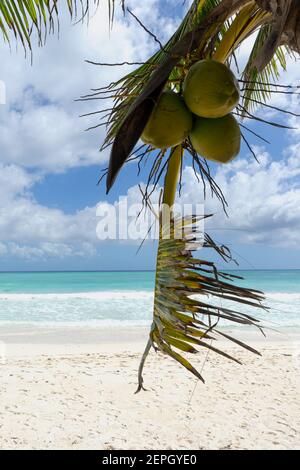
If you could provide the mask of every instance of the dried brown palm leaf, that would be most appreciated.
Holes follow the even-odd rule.
[[[232,261],[230,250],[226,247],[217,245],[208,234],[202,232],[202,224],[199,228],[199,221],[210,216],[199,215],[181,216],[173,213],[177,183],[184,149],[179,145],[170,152],[167,172],[165,178],[163,199],[159,217],[160,233],[157,257],[152,325],[149,338],[139,367],[137,393],[143,388],[143,368],[151,347],[173,358],[203,382],[202,376],[182,353],[197,353],[197,347],[202,347],[238,362],[236,358],[211,343],[220,336],[227,339],[254,353],[259,354],[256,350],[222,331],[218,327],[220,320],[240,325],[255,327],[263,331],[258,319],[237,309],[238,305],[250,307],[254,309],[267,309],[263,306],[264,294],[259,291],[235,285],[233,281],[238,277],[218,270],[214,263],[192,256],[199,248],[213,250],[225,261]],[[237,306],[233,308],[222,304],[223,300]]]
[[[217,246],[206,233],[203,239],[198,231],[199,216],[193,216],[183,217],[175,215],[171,217],[170,224],[160,222],[160,238],[157,257],[156,277],[152,324],[148,343],[140,364],[137,392],[143,389],[143,369],[145,361],[151,347],[173,358],[200,380],[204,381],[201,375],[182,353],[196,354],[200,348],[205,348],[239,363],[239,360],[229,354],[221,348],[211,344],[221,336],[254,353],[259,354],[254,348],[227,334],[218,327],[221,320],[246,326],[253,326],[262,330],[260,323],[254,316],[247,315],[235,308],[223,306],[219,299],[228,300],[237,305],[247,306],[256,309],[265,309],[262,303],[264,299],[263,293],[255,290],[238,286],[233,283],[234,276],[218,270],[214,263],[193,257],[193,253],[199,248],[199,240],[203,246],[202,250],[212,250],[217,251],[223,260],[231,260],[230,251],[224,247]]]

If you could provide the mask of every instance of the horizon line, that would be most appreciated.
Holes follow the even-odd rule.
[[[134,270],[118,269],[106,269],[102,270],[4,270],[0,270],[0,274],[19,273],[92,273],[113,272],[117,273],[120,272],[156,272],[156,269],[138,269]],[[236,268],[232,269],[228,269],[227,271],[300,271],[300,268],[242,268]]]

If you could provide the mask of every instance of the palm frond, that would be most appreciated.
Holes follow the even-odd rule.
[[[221,348],[215,346],[216,340],[221,337],[229,340],[254,353],[259,354],[256,350],[232,336],[225,333],[217,327],[222,320],[236,324],[254,326],[262,331],[259,321],[254,316],[245,314],[237,309],[222,305],[222,301],[229,301],[237,305],[248,306],[254,308],[265,309],[262,303],[264,299],[263,294],[258,291],[237,286],[232,282],[236,276],[219,271],[214,263],[193,257],[193,253],[202,245],[205,251],[210,250],[217,252],[224,262],[232,259],[230,252],[226,247],[216,245],[207,233],[201,238],[198,224],[201,217],[191,216],[183,217],[174,215],[171,219],[170,225],[162,222],[163,216],[160,220],[160,239],[158,248],[153,318],[149,341],[142,359],[139,372],[137,393],[143,388],[143,367],[151,346],[174,359],[203,382],[203,377],[182,353],[197,353],[199,347],[208,349],[234,361],[240,362]]]
[[[112,143],[124,119],[135,99],[141,92],[153,72],[164,59],[172,48],[185,34],[193,29],[197,23],[199,23],[210,10],[220,3],[220,0],[195,0],[177,30],[166,44],[157,52],[152,56],[142,65],[116,82],[112,83],[107,87],[107,91],[113,95],[114,99],[114,106],[111,117],[111,124],[107,133],[104,145]],[[182,76],[182,64],[178,64],[172,71],[170,78],[170,86],[178,83],[178,79]]]
[[[253,65],[272,29],[270,12],[259,8],[254,0],[241,0],[236,2],[215,0],[205,1],[195,0],[183,21],[178,29],[165,46],[141,66],[115,83],[111,83],[106,89],[98,92],[114,98],[114,103],[108,118],[108,130],[103,148],[112,146],[110,161],[107,177],[107,192],[110,189],[120,169],[134,148],[148,119],[157,99],[164,88],[169,88],[180,91],[187,71],[193,63],[202,58],[211,57],[222,62],[229,61],[234,57],[235,51],[244,40],[260,28],[256,41],[243,77],[246,80],[264,80],[277,79],[279,75],[278,64],[285,68],[287,47],[278,47],[274,56],[260,74]],[[268,90],[261,89],[261,85],[257,85],[252,98],[259,100],[260,96],[266,101],[269,97]],[[248,108],[253,90],[249,86],[243,98],[243,107]],[[93,96],[97,98],[97,91]]]
[[[212,59],[224,62],[238,47],[246,38],[255,32],[256,29],[263,24],[270,15],[266,12],[259,9],[255,1],[252,1],[244,6],[231,21],[229,26],[220,38]]]
[[[54,31],[63,8],[67,8],[72,19],[82,20],[88,16],[92,4],[96,8],[99,4],[101,0],[67,0],[63,1],[53,0],[21,0],[1,0],[0,5],[0,29],[4,39],[7,43],[11,43],[12,37],[20,41],[25,49],[32,50],[32,43],[33,33],[37,34],[38,41],[39,45],[43,45],[48,34]],[[115,0],[107,0],[109,8],[109,22],[113,22]],[[121,5],[124,7],[124,0]]]
[[[192,5],[188,13],[179,28],[165,46],[142,66],[116,83],[110,84],[106,89],[114,98],[114,104],[109,119],[107,136],[103,146],[112,146],[109,169],[107,177],[107,192],[110,189],[120,169],[135,146],[150,115],[156,100],[165,86],[173,88],[180,88],[187,70],[191,64],[208,54],[210,45],[214,46],[214,41],[226,28],[226,21],[244,4],[249,2],[245,0],[239,0],[233,4],[230,0],[200,2],[196,0]]]
[[[270,33],[271,28],[268,24],[261,27],[256,39],[248,60],[247,64],[242,75],[242,77],[244,84],[244,93],[242,101],[243,107],[247,110],[255,107],[255,102],[251,100],[252,98],[259,102],[261,101],[266,102],[270,99],[272,90],[275,88],[269,84],[272,82],[277,82],[280,76],[280,68],[286,71],[286,56],[292,52],[285,46],[281,46],[277,48],[274,56],[261,72],[259,71],[255,65],[256,58],[259,56],[266,40]]]

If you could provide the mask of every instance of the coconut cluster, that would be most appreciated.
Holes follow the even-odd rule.
[[[142,140],[156,148],[166,148],[175,146],[181,143],[189,136],[193,146],[198,153],[207,159],[224,163],[228,162],[238,155],[240,150],[241,136],[239,125],[231,112],[239,102],[240,96],[239,84],[231,70],[225,64],[212,60],[200,60],[192,66],[187,74],[183,84],[183,96],[171,91],[163,91],[147,123],[142,135]]]

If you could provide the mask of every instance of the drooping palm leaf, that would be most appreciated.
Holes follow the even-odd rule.
[[[225,300],[238,305],[261,309],[265,308],[262,304],[264,297],[262,292],[237,286],[231,282],[239,277],[219,271],[214,263],[193,256],[194,252],[200,248],[217,252],[224,262],[232,260],[230,252],[227,247],[216,245],[209,235],[202,232],[202,224],[199,228],[199,221],[207,216],[197,214],[189,216],[176,215],[173,211],[177,184],[183,153],[181,146],[177,146],[170,151],[168,167],[165,178],[164,191],[159,217],[159,243],[157,256],[153,313],[153,321],[147,345],[141,360],[138,375],[138,384],[137,393],[143,388],[143,368],[151,347],[157,349],[173,358],[199,379],[203,381],[202,376],[192,364],[181,353],[198,353],[197,347],[202,347],[213,351],[237,362],[239,361],[211,343],[221,336],[259,355],[256,350],[235,338],[218,329],[219,322],[224,320],[237,324],[257,327],[262,331],[259,321],[252,316],[243,313],[236,307],[232,308],[221,303]]]
[[[174,215],[169,223],[162,223],[163,218],[160,219],[160,238],[157,257],[155,292],[153,314],[153,321],[150,334],[150,338],[140,364],[137,393],[143,388],[143,367],[151,346],[168,355],[177,361],[198,378],[203,381],[202,376],[182,353],[197,353],[199,348],[205,348],[232,360],[240,362],[221,348],[215,345],[216,340],[222,336],[254,353],[259,354],[256,350],[235,338],[218,329],[219,323],[225,320],[234,324],[253,326],[260,328],[259,321],[235,308],[223,306],[220,300],[224,300],[239,305],[262,309],[263,294],[258,291],[237,286],[231,281],[236,277],[219,271],[214,263],[193,257],[193,253],[199,248],[199,239],[205,251],[214,250],[225,260],[231,260],[230,251],[224,246],[218,247],[206,233],[201,240],[197,227],[199,216],[191,216],[183,217]]]
[[[53,32],[55,28],[60,15],[63,10],[66,6],[72,18],[83,19],[88,15],[91,6],[96,7],[100,4],[100,0],[28,0],[1,0],[0,5],[0,31],[2,32],[4,40],[10,43],[12,36],[21,41],[25,49],[32,49],[32,41],[33,33],[37,34],[39,45],[43,44],[48,33]],[[109,16],[108,20],[112,22],[114,14],[115,0],[107,0],[109,8]],[[122,5],[124,9],[124,1],[121,1]]]
[[[255,41],[254,45],[243,73],[242,78],[244,82],[243,86],[244,90],[242,101],[243,106],[246,110],[255,108],[255,102],[250,100],[254,98],[257,102],[261,101],[266,102],[270,99],[272,90],[275,88],[268,83],[276,83],[280,76],[280,68],[286,71],[286,55],[291,53],[289,49],[285,46],[281,46],[277,48],[274,55],[267,65],[260,72],[255,65],[256,58],[260,56],[266,40],[270,33],[270,25],[265,25],[260,30]]]

